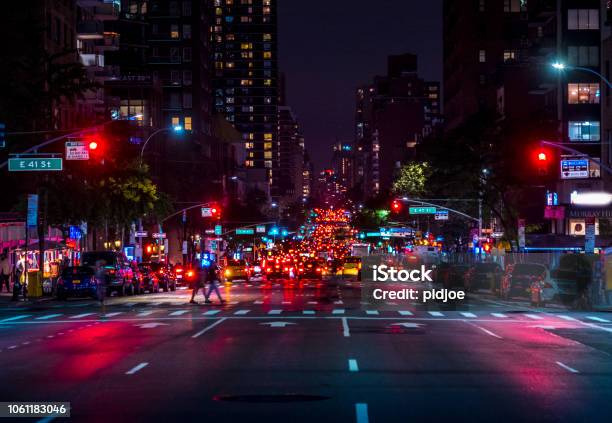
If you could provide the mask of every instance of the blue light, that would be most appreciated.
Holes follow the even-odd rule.
[[[271,228],[268,234],[271,235],[278,235],[279,233],[279,229],[276,227],[272,227],[274,228]]]
[[[176,132],[181,132],[183,131],[183,127],[181,125],[177,125],[173,127],[173,130]]]
[[[282,236],[287,236],[289,233],[287,230],[282,230]]]

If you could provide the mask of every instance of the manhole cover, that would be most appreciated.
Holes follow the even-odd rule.
[[[212,397],[216,401],[240,402],[261,403],[274,403],[299,402],[320,401],[332,398],[327,396],[291,393],[289,394],[271,394],[263,395],[259,394],[249,395],[220,395]]]

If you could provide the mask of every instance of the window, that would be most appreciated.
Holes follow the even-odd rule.
[[[504,12],[508,12],[513,13],[520,12],[525,10],[525,5],[526,1],[524,0],[504,0]]]
[[[568,9],[568,30],[595,30],[599,29],[599,9]]]
[[[173,116],[171,119],[171,123],[172,127],[175,127],[180,125],[180,118],[177,116]]]
[[[245,144],[245,148],[248,149],[253,149],[254,147],[254,143],[252,142],[248,142]]]
[[[245,163],[246,167],[254,167],[254,161],[250,160],[247,160]]]
[[[599,46],[568,46],[568,64],[575,66],[592,66],[596,67],[599,66]]]
[[[264,140],[269,141],[271,141],[273,138],[273,134],[271,133],[265,133],[264,136]]]
[[[600,98],[599,83],[568,83],[568,104],[600,104]]]
[[[479,51],[479,62],[481,63],[485,63],[486,61],[486,51],[482,49],[480,50]]]
[[[177,24],[171,24],[170,27],[170,35],[172,39],[178,39],[179,37],[179,28]]]
[[[267,159],[272,159],[272,152],[270,151],[265,151],[264,154],[264,158]]]
[[[226,97],[226,102],[229,104],[234,104],[234,97]]]
[[[183,1],[182,7],[183,11],[183,16],[191,16],[191,10],[192,8],[191,1]]]
[[[267,142],[265,143],[264,144],[264,150],[271,150],[272,148],[272,144],[271,142]]]
[[[479,0],[479,10],[480,12],[484,12],[485,10],[485,0]]]
[[[192,93],[190,92],[185,92],[183,95],[183,108],[186,109],[191,109],[192,107]]]
[[[192,58],[192,51],[191,47],[185,47],[183,50],[183,60],[186,64],[187,63],[191,62]]]
[[[263,36],[263,41],[271,41],[272,39],[272,34],[268,33],[264,33]]]
[[[267,86],[271,86],[272,82],[272,80],[270,79],[265,79],[264,81],[264,85]]]
[[[265,160],[264,163],[265,168],[272,168],[272,161],[270,160]]]
[[[189,24],[184,24],[183,27],[183,38],[186,39],[191,39],[192,35],[191,30],[191,25]]]
[[[272,57],[272,52],[268,51],[265,51],[263,54],[263,58],[266,59],[271,59]]]
[[[600,121],[586,121],[582,122],[578,121],[568,121],[568,136],[571,141],[600,141]]]
[[[190,86],[192,83],[192,73],[193,72],[185,70],[187,71],[183,71],[183,84],[187,86]]]
[[[517,52],[514,50],[505,50],[503,54],[503,58],[504,62],[511,62],[516,60],[517,58]]]

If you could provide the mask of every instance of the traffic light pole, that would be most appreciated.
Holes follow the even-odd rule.
[[[549,146],[563,150],[584,158],[596,164],[601,168],[605,169],[608,173],[612,174],[612,168],[602,163],[601,161],[591,157],[584,153],[574,149],[558,143],[547,141],[541,140],[540,144]]]

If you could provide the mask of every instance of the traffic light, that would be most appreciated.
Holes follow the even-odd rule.
[[[221,217],[221,208],[217,206],[213,206],[212,208],[211,206],[211,217],[215,219],[220,219]]]
[[[89,148],[90,152],[97,150],[98,146],[98,145],[97,141],[90,141],[89,144]]]
[[[482,245],[483,252],[487,254],[491,252],[491,248],[492,248],[490,243],[486,242]]]
[[[544,176],[548,174],[552,157],[551,152],[547,149],[541,147],[533,151],[533,157],[532,162],[537,172],[540,176]]]
[[[541,162],[546,162],[548,159],[547,153],[544,151],[540,151],[538,154],[538,161]]]
[[[391,206],[391,210],[395,213],[399,213],[401,210],[402,206],[399,200],[393,200]]]
[[[98,133],[94,133],[86,137],[84,141],[89,151],[89,159],[98,161],[102,163],[104,162],[104,155],[105,145],[102,136]]]

